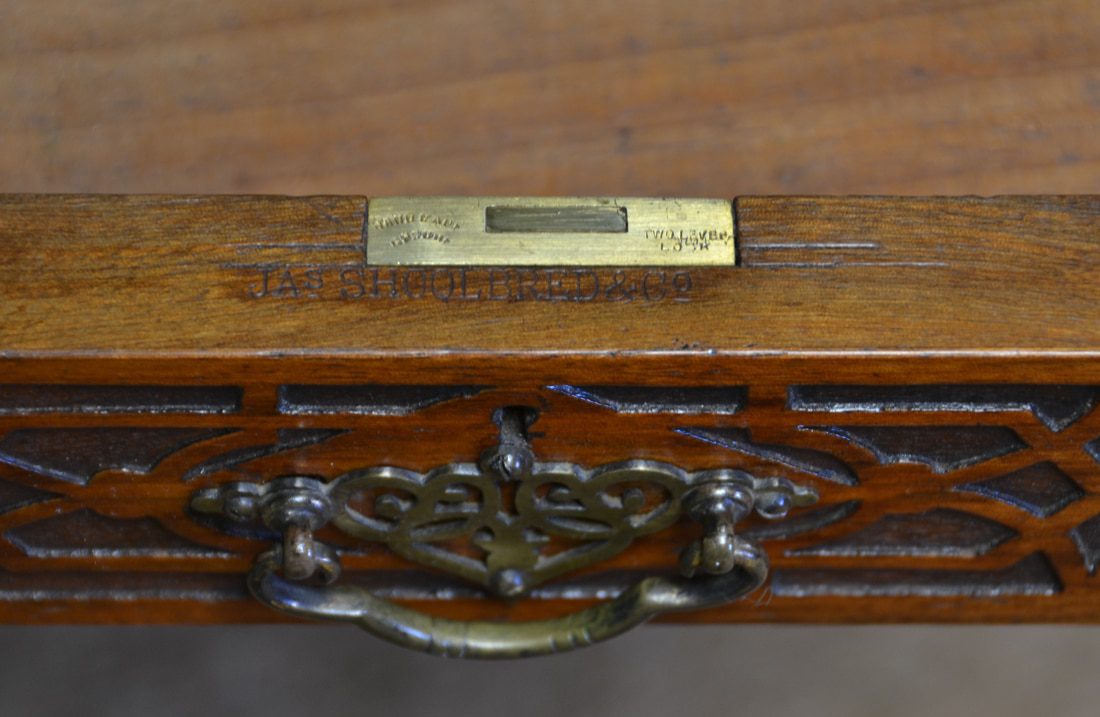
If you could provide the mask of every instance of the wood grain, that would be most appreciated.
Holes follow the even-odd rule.
[[[735,202],[742,266],[684,270],[638,269],[556,274],[582,283],[581,290],[552,297],[546,270],[470,268],[467,295],[458,290],[458,270],[363,267],[365,197],[10,196],[0,197],[0,230],[7,260],[0,268],[0,336],[8,357],[54,354],[201,355],[424,353],[606,353],[643,352],[758,355],[824,352],[977,353],[1016,352],[1093,352],[1100,349],[1100,323],[1091,320],[1100,295],[1097,283],[1100,200],[1094,196],[1005,198],[741,198]],[[690,290],[674,290],[680,278]]]
[[[659,1],[568,0],[551,4],[472,0],[218,2],[191,0],[136,5],[118,0],[11,0],[0,9],[0,191],[347,194],[530,194],[723,197],[735,194],[1095,193],[1100,175],[1100,8],[1091,0],[913,0],[770,3],[713,0]]]

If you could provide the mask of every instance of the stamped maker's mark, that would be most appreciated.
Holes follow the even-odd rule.
[[[706,252],[717,246],[728,247],[734,240],[732,232],[716,229],[659,229],[645,229],[643,233],[644,239],[657,241],[659,250],[663,253],[685,253]]]
[[[387,242],[392,248],[418,241],[429,241],[448,245],[452,240],[445,230],[461,230],[461,224],[452,218],[424,212],[408,212],[406,213],[392,214],[370,219],[369,228],[376,230],[403,228],[396,236]]]
[[[289,300],[390,301],[425,300],[443,302],[552,302],[579,303],[612,302],[627,303],[684,302],[691,301],[696,287],[691,271],[649,268],[627,269],[475,267],[370,267],[350,265],[271,264],[267,265],[236,265],[251,274],[244,294],[250,300]]]
[[[246,299],[334,300],[338,301],[401,300],[596,303],[690,302],[699,293],[700,266],[731,268],[736,265],[734,232],[730,202],[719,200],[687,200],[571,198],[403,198],[371,199],[364,211],[358,243],[270,242],[238,246],[242,261],[224,266],[244,275]]]

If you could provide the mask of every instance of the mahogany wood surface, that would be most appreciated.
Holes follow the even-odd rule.
[[[902,199],[741,198],[736,203],[740,265],[726,269],[665,268],[624,270],[364,267],[366,199],[361,197],[288,198],[13,196],[1,198],[0,226],[10,260],[0,267],[5,302],[3,350],[9,355],[62,353],[255,355],[259,352],[334,354],[362,353],[691,352],[725,353],[1095,351],[1100,347],[1100,324],[1092,319],[1100,289],[1095,281],[1099,199],[1093,196],[1008,198]]]
[[[0,191],[348,194],[475,194],[726,197],[741,194],[1035,194],[1096,192],[1100,166],[1096,113],[1100,105],[1100,8],[1091,0],[808,0],[778,3],[747,0],[567,0],[550,4],[501,0],[260,0],[135,3],[118,0],[9,0],[0,9]]]
[[[752,600],[677,620],[867,622],[1098,621],[1097,588],[1069,532],[1100,513],[1100,462],[1085,448],[1100,436],[1095,410],[1054,432],[1022,404],[987,410],[832,413],[790,409],[791,386],[1100,386],[1100,323],[1095,320],[1100,163],[1100,8],[1088,0],[824,2],[478,2],[471,0],[123,3],[18,0],[0,5],[0,192],[0,323],[0,385],[240,387],[241,411],[227,414],[72,413],[58,410],[0,416],[0,452],[10,456],[12,432],[49,428],[241,429],[183,446],[145,473],[108,467],[81,485],[3,462],[0,524],[0,619],[10,622],[245,622],[283,619],[243,597],[240,577],[265,542],[224,536],[185,515],[185,499],[200,486],[298,471],[330,476],[354,467],[392,461],[420,471],[450,460],[473,460],[496,436],[488,416],[501,404],[537,405],[539,457],[593,464],[638,455],[696,468],[737,464],[817,486],[825,506],[861,501],[853,515],[802,536],[764,542],[777,570],[997,571],[1042,552],[1055,595],[894,597],[758,595]],[[357,274],[366,196],[448,194],[736,196],[738,267],[690,271],[691,291],[678,297],[668,274],[655,301],[639,288],[631,301],[558,301],[530,275],[511,275],[504,300],[441,301],[422,286],[370,298],[369,273],[357,298]],[[1018,534],[979,557],[819,556],[787,554],[857,532],[887,515],[944,508],[995,521]],[[921,462],[890,463],[850,440],[799,426],[1006,427],[1027,447],[940,474]],[[300,383],[486,385],[486,391],[402,416],[288,416],[276,412],[279,385]],[[625,414],[566,397],[546,386],[613,384],[643,386],[747,386],[748,404],[732,415]],[[1047,518],[957,487],[1005,475],[1053,462],[1084,494]],[[859,476],[859,485],[844,485],[674,432],[701,426],[750,430],[754,443],[827,452]],[[277,443],[280,429],[349,429],[345,435],[183,482],[180,474],[225,451]],[[149,522],[100,525],[97,540],[133,548],[161,540],[160,555],[94,555],[44,546],[34,523],[75,514],[69,529],[88,546],[95,517]],[[422,604],[441,614],[525,619],[576,610],[583,600],[465,600]],[[691,532],[686,526],[639,542],[599,570],[666,570]],[[373,549],[348,561],[354,573],[417,568]],[[807,195],[1038,195],[979,199],[811,197]],[[488,298],[490,278],[482,271],[469,284]],[[114,193],[110,196],[34,196],[26,192]],[[26,488],[58,496],[30,504]]]

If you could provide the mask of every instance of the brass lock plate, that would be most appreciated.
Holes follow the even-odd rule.
[[[700,199],[642,199],[558,197],[394,197],[369,200],[366,236],[366,261],[368,265],[525,266],[734,266],[736,258],[732,205],[730,200]]]

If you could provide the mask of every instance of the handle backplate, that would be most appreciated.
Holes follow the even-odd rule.
[[[572,463],[537,463],[523,436],[523,425],[514,412],[501,417],[501,441],[477,463],[453,463],[422,473],[386,465],[348,472],[328,482],[311,476],[283,476],[266,483],[230,483],[196,492],[191,501],[193,511],[245,523],[261,523],[282,537],[281,545],[258,556],[248,579],[254,597],[276,609],[299,616],[354,622],[380,637],[427,652],[475,657],[509,657],[551,653],[607,639],[664,612],[700,609],[732,601],[760,587],[767,578],[768,562],[762,548],[734,533],[736,523],[753,511],[772,520],[818,499],[814,491],[781,477],[760,478],[740,470],[725,468],[691,472],[666,463],[636,458],[587,470]],[[356,540],[380,543],[410,561],[458,576],[506,599],[520,599],[541,583],[603,561],[625,550],[637,538],[669,527],[685,516],[702,525],[702,536],[682,550],[679,577],[654,576],[644,579],[610,601],[561,618],[523,623],[459,622],[429,616],[385,600],[360,587],[332,584],[340,574],[340,558],[334,549],[314,539],[314,531],[327,525]]]

